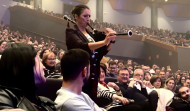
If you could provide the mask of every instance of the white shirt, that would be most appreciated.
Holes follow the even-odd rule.
[[[57,111],[100,111],[104,110],[102,109],[98,106],[97,105],[88,95],[82,92],[81,91],[81,95],[79,95],[73,92],[68,89],[64,88],[60,88],[57,92],[57,98],[55,100],[56,105],[57,103],[56,107]]]

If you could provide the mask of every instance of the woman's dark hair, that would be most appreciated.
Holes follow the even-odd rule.
[[[71,15],[72,13],[73,17],[76,17],[73,15],[77,14],[76,15],[80,16],[84,9],[89,9],[89,7],[85,5],[78,5],[76,6],[75,6],[71,12]]]
[[[40,58],[42,59],[44,54],[46,50],[50,50],[48,49],[43,49],[40,53]]]
[[[63,77],[64,80],[67,81],[71,81],[76,79],[80,73],[84,68],[84,67],[88,66],[90,62],[89,60],[90,58],[89,53],[84,50],[80,49],[71,49],[67,51],[63,56],[61,60],[61,70]]]
[[[107,72],[107,70],[106,72],[107,68],[105,64],[104,63],[100,63],[100,67],[102,68],[106,75]]]
[[[1,73],[0,81],[0,85],[8,87],[17,88],[21,89],[24,91],[35,91],[35,85],[33,68],[35,64],[35,60],[36,52],[34,48],[30,45],[25,44],[21,44],[15,43],[17,44],[10,44],[7,48],[2,54],[2,56],[0,60],[0,75]]]
[[[150,82],[153,86],[154,81],[155,83],[157,79],[160,79],[161,80],[160,76],[156,75],[153,75],[150,80]],[[163,83],[161,81],[161,87]]]

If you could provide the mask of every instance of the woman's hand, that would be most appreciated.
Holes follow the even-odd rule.
[[[128,99],[121,96],[117,96],[116,94],[115,99],[116,100],[117,100],[121,101],[123,105],[126,105],[130,103]]]
[[[108,82],[107,86],[108,84],[108,86],[113,88],[117,91],[121,90],[120,89],[118,85],[117,85],[113,82]]]
[[[109,45],[110,41],[115,41],[116,34],[115,36],[116,32],[110,28],[106,28],[106,36],[104,40],[105,44],[108,45]]]

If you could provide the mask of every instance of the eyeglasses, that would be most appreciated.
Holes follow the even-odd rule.
[[[55,60],[57,58],[48,58],[48,60]]]
[[[129,74],[122,73],[119,75],[124,76],[129,76]]]
[[[133,76],[139,76],[144,77],[144,75],[136,74]]]

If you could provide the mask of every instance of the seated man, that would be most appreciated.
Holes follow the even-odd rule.
[[[190,109],[190,88],[183,86],[180,88],[179,87],[179,92],[177,96],[175,97],[174,98],[171,104],[170,103],[170,107],[174,108],[175,110],[176,111],[189,111]]]
[[[61,60],[61,72],[63,76],[63,81],[62,86],[57,92],[57,98],[55,99],[55,103],[57,103],[56,107],[57,111],[101,111],[105,109],[102,109],[98,106],[94,102],[88,95],[82,92],[82,88],[85,83],[88,79],[90,74],[89,55],[87,52],[81,49],[72,49],[65,53]]]
[[[148,105],[150,104],[146,101],[148,101],[148,96],[147,91],[145,87],[145,86],[142,81],[139,80],[141,79],[137,79],[136,76],[138,76],[139,72],[143,72],[142,69],[137,69],[139,70],[134,71],[134,76],[132,80],[130,82],[129,79],[129,73],[127,69],[128,68],[123,68],[118,71],[118,82],[116,84],[120,87],[121,93],[122,91],[123,96],[129,99],[133,99],[134,100],[134,104],[140,105],[144,111],[145,110],[147,111],[149,110]],[[140,84],[141,88],[141,90],[137,89],[136,84]],[[141,75],[145,75],[143,74],[145,73],[141,74]]]

